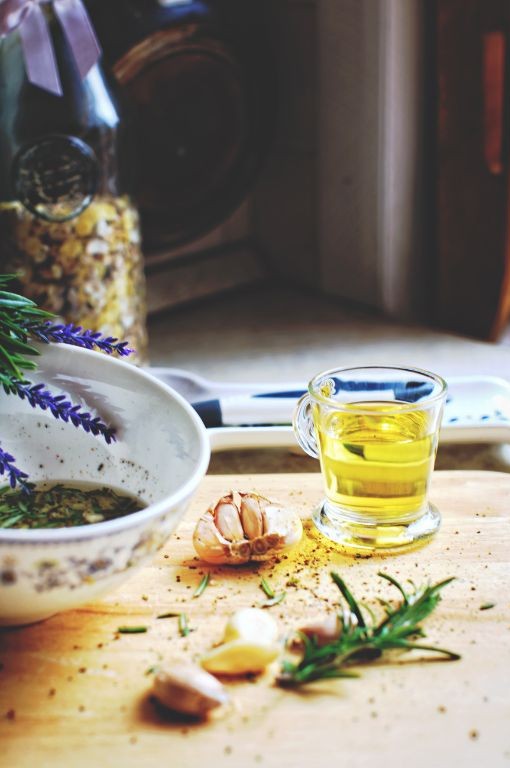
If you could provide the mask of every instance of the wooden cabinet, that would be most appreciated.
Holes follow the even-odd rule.
[[[510,6],[506,0],[435,0],[435,48],[437,96],[436,124],[437,128],[435,205],[436,209],[436,270],[436,321],[443,327],[482,338],[496,339],[510,317],[509,165],[509,64],[508,35],[510,27]]]

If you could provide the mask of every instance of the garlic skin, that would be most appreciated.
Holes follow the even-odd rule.
[[[301,519],[296,512],[254,492],[248,493],[231,491],[209,507],[199,520],[194,530],[193,543],[196,551],[202,560],[212,564],[222,564],[239,565],[254,559],[263,559],[275,551],[279,551],[296,545],[301,539],[303,531]]]
[[[204,717],[211,710],[227,702],[229,697],[222,684],[213,676],[200,667],[189,663],[179,663],[158,672],[154,680],[153,692],[158,701],[166,707],[176,712],[200,717]]]

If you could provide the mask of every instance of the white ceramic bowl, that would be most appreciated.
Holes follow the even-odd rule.
[[[66,345],[42,345],[38,372],[30,375],[30,381],[45,383],[51,391],[67,393],[72,399],[117,428],[117,442],[107,445],[101,436],[95,437],[72,425],[53,418],[49,412],[34,408],[17,397],[0,392],[0,443],[3,449],[14,455],[18,467],[28,472],[32,481],[102,482],[142,498],[148,506],[142,510],[118,519],[85,526],[55,529],[0,529],[0,624],[23,624],[40,620],[60,611],[88,602],[119,584],[150,559],[163,544],[182,517],[193,494],[207,469],[210,451],[206,430],[195,412],[180,395],[148,374],[125,362],[97,353]],[[6,485],[5,476],[0,476],[0,486]]]

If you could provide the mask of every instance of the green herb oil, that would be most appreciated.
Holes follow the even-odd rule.
[[[144,504],[135,497],[106,486],[89,485],[57,484],[50,486],[42,484],[33,486],[31,493],[6,488],[0,489],[0,529],[25,529],[54,528],[80,526],[106,521],[125,516],[144,508]]]

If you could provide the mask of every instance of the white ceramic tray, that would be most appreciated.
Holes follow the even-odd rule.
[[[510,383],[501,378],[490,376],[455,376],[448,379],[448,394],[440,437],[441,443],[510,443]],[[167,368],[148,369],[160,379],[174,388],[190,401],[260,393],[270,391],[289,390],[303,385],[289,384],[232,384],[211,382],[186,371]],[[212,451],[220,451],[263,448],[298,448],[290,425],[270,426],[225,426],[209,429]]]

